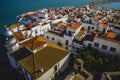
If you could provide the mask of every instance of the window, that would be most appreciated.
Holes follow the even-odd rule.
[[[68,31],[70,37],[71,35],[72,37],[72,32],[70,31]]]
[[[88,26],[88,30],[90,30],[90,26]]]
[[[58,71],[57,70],[57,64],[54,68],[54,72]]]
[[[111,47],[110,50],[111,52],[115,52],[116,50],[116,48]]]
[[[103,27],[103,33],[107,32],[106,31],[105,27],[104,29]]]
[[[102,49],[107,50],[107,46],[106,45],[102,45]]]
[[[95,48],[96,47],[99,47],[99,43],[94,43]]]
[[[58,75],[57,72],[56,74],[55,72],[55,79]],[[54,79],[53,78],[53,80],[54,80]]]
[[[51,39],[54,40],[54,37]]]
[[[62,46],[62,43],[60,42],[56,43],[60,46]]]
[[[90,43],[88,43],[89,48],[91,46],[93,45]]]
[[[68,50],[68,47],[65,48]]]
[[[35,30],[35,34],[37,34],[37,30]]]
[[[69,43],[67,39],[66,41],[66,45],[70,44]]]
[[[91,28],[94,29],[94,27]]]
[[[49,36],[47,36],[47,39],[49,39]]]

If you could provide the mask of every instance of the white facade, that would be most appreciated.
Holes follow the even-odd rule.
[[[101,25],[100,26],[99,30],[105,34],[107,34],[107,32],[109,29],[109,27],[105,28]]]
[[[73,41],[74,38],[76,34],[78,34],[82,27],[82,24],[80,27],[75,30],[74,29],[66,28],[66,32],[63,36],[63,37],[53,33],[49,32],[45,34],[44,33],[44,38],[45,38],[59,45],[60,42],[61,45],[60,46],[69,50],[71,50],[72,45]],[[73,33],[72,34],[70,37],[69,32]],[[54,41],[53,39],[54,37]]]
[[[74,29],[71,29],[67,27],[67,29],[66,29],[66,34],[64,35],[64,38],[67,40],[68,40],[68,45],[69,45],[69,47],[68,46],[69,50],[71,50],[72,44],[73,43],[73,40],[75,36],[79,33],[82,27],[82,25],[80,25],[80,27],[75,30]],[[68,35],[70,31],[71,35]],[[70,47],[70,48],[69,47]]]
[[[52,22],[54,23],[61,22],[59,21],[66,22],[68,20],[68,16],[65,16],[65,17],[58,19],[56,19]]]
[[[86,40],[88,41],[84,41],[84,44],[86,48],[89,44],[93,45],[93,42]]]
[[[66,48],[67,46],[70,51],[71,49],[74,37],[73,35],[73,37],[66,35],[64,35],[65,40],[69,43],[67,45],[66,43]]]
[[[47,31],[51,29],[50,23],[47,24],[42,26],[41,25],[40,30],[42,35],[47,32]]]
[[[106,39],[106,40],[98,37],[94,37],[94,41],[93,42],[89,41],[84,41],[84,45],[87,47],[90,43],[92,47],[99,50],[99,51],[109,55],[120,55],[120,46],[119,42],[114,42]],[[116,51],[112,51],[109,49],[114,48],[115,50]],[[105,49],[103,49],[103,46],[107,46],[107,48]],[[95,46],[95,43],[99,44],[98,45],[98,47]]]
[[[23,19],[19,20],[19,22],[25,25],[26,25],[32,22],[32,21],[28,19],[29,20],[21,20]]]
[[[54,34],[47,32],[49,33],[44,34],[44,38],[48,39],[46,40],[50,40],[50,41],[55,43],[56,44],[61,43],[61,47],[66,48],[66,42],[65,38]],[[53,39],[54,37],[54,41]]]
[[[37,79],[38,80],[51,80],[55,78],[55,74],[57,74],[57,76],[67,68],[69,63],[68,60],[69,62],[69,53],[67,56],[62,59],[62,60],[57,63],[50,69]],[[57,66],[57,71],[54,70],[54,67]]]
[[[9,29],[13,31],[13,32],[17,32],[22,30],[26,27],[23,25],[21,25],[14,28]]]
[[[37,13],[38,18],[39,17],[46,18],[48,17],[48,14],[44,13]]]
[[[116,42],[111,41],[102,39],[100,38],[95,37],[93,42],[95,43],[99,43],[99,47],[98,47],[100,51],[102,51],[106,53],[107,54],[109,54],[120,55],[120,44]],[[102,49],[102,45],[106,45],[107,47],[107,49],[106,50]],[[115,52],[110,51],[110,49],[111,47],[116,49]],[[94,45],[93,47],[95,48]]]
[[[83,27],[88,31],[87,34],[91,34],[91,32],[95,32],[97,30],[98,26],[95,24],[93,24],[83,23]]]
[[[66,36],[64,34],[64,37],[53,34],[48,32],[49,33],[44,34],[44,38],[45,38],[60,46],[69,50],[71,50],[72,40],[73,40],[72,37]],[[54,37],[54,41],[53,39]],[[67,43],[68,43],[68,44],[67,45]]]
[[[36,26],[32,28],[31,29],[32,36],[34,37],[38,35],[42,35],[47,32],[47,31],[51,29],[50,22],[49,24],[41,25]]]

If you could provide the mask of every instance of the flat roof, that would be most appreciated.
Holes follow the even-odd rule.
[[[79,38],[86,34],[87,31],[85,30],[81,30],[75,37]]]

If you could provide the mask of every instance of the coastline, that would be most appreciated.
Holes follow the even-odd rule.
[[[97,7],[97,8],[107,3],[104,3],[100,1],[91,2],[92,3],[86,4],[86,5],[90,5],[91,6],[91,8],[96,8]],[[3,27],[0,27],[0,30],[2,30],[0,31],[0,35],[3,32]],[[120,10],[117,9],[109,8],[108,9],[113,9],[114,10],[120,11]],[[111,2],[107,2],[108,5],[109,3],[111,3]],[[16,22],[18,22],[16,18]],[[79,6],[79,7],[82,7],[82,6]],[[26,14],[26,13],[23,13],[23,14]],[[29,13],[28,11],[27,13]],[[15,23],[13,23],[14,25]],[[49,9],[49,8],[46,8]],[[42,9],[39,9],[42,10]],[[84,5],[83,5],[84,6]],[[70,7],[70,6],[69,6]],[[43,8],[44,9],[44,8]],[[32,11],[31,12],[32,12]],[[34,12],[34,11],[33,11]],[[21,15],[22,15],[22,14]],[[9,26],[8,26],[9,27]]]
[[[6,28],[6,32],[1,36],[0,36],[2,40],[1,41],[0,43],[4,43],[6,49],[11,53],[13,53],[10,51],[18,50],[17,48],[19,48],[18,44],[22,45],[19,50],[20,50],[20,55],[22,50],[24,44],[26,44],[24,48],[32,53],[38,53],[38,51],[42,50],[47,53],[49,52],[49,44],[45,41],[37,37],[37,36],[45,38],[45,39],[54,43],[70,51],[71,54],[76,54],[74,55],[80,54],[77,52],[83,53],[85,52],[78,51],[81,49],[87,51],[86,48],[91,47],[88,49],[96,48],[97,50],[101,50],[105,51],[105,55],[115,55],[119,53],[120,41],[120,37],[119,39],[120,33],[120,15],[120,11],[113,9],[108,8],[100,7],[97,8],[98,4],[100,5],[103,3],[99,2],[94,2],[79,7],[75,7],[73,6],[69,7],[49,8],[45,8],[33,11],[27,12],[17,16],[18,21],[17,23],[12,25],[8,28]],[[99,56],[98,54],[99,53],[103,53],[102,51],[100,52],[92,52],[94,50],[90,51],[93,56],[98,55],[94,61],[96,61],[98,62],[96,62],[92,64],[93,66],[89,66],[89,63],[85,68],[93,74],[90,75],[94,75],[90,78],[95,78],[95,80],[99,79],[100,78],[102,73],[105,72],[105,68],[111,67],[111,70],[117,69],[115,64],[114,63],[115,67],[114,69],[111,65],[111,62],[113,60],[109,61],[110,65],[107,65],[108,66],[104,68],[100,68],[105,66],[107,66],[106,65],[101,64],[99,68],[99,62],[97,60]],[[28,67],[24,67],[24,65],[21,66],[27,70]],[[42,69],[46,69],[45,66],[47,65],[43,66],[42,65]],[[59,53],[56,50],[55,53]],[[88,62],[90,59],[87,58]],[[58,49],[56,47],[54,50]],[[97,67],[94,69],[92,67]],[[50,49],[50,51],[54,51],[52,50]],[[83,54],[82,56],[79,58],[82,58]],[[98,65],[94,66],[94,64]],[[110,69],[106,70],[106,71],[110,71],[108,70]],[[100,56],[103,57],[104,59],[104,56]],[[95,55],[93,53],[96,53]],[[36,69],[33,70],[36,71]],[[82,75],[82,73],[79,74]],[[87,78],[86,75],[85,78]],[[50,45],[53,46],[55,45]],[[43,49],[48,49],[46,50]],[[46,59],[49,57],[45,58]],[[36,61],[39,62],[41,61]],[[120,62],[116,63],[117,64]],[[47,71],[50,69],[46,70]],[[91,61],[90,64],[91,65]]]
[[[113,1],[98,1],[87,4],[90,5],[91,8],[98,8],[104,5],[114,3],[120,2],[120,0],[117,0]],[[116,10],[120,11],[119,9],[109,8],[110,9]],[[107,6],[106,8],[108,8]]]

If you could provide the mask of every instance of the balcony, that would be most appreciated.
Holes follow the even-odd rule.
[[[67,40],[73,40],[74,38],[74,36],[71,36],[64,34],[64,38]]]

